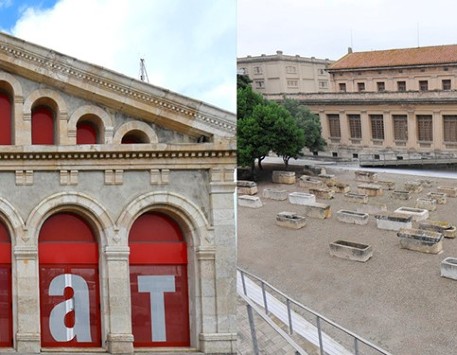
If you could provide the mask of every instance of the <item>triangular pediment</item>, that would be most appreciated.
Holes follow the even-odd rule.
[[[176,132],[193,137],[222,138],[230,138],[236,135],[236,118],[234,114],[185,96],[173,92],[126,76],[99,66],[95,65],[61,54],[50,49],[27,42],[0,32],[0,70],[49,87],[109,109]]]

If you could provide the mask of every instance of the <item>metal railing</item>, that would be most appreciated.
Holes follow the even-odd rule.
[[[289,334],[294,334],[294,324],[292,315],[294,312],[291,307],[294,305],[299,309],[315,317],[318,339],[319,350],[321,355],[327,354],[324,339],[324,335],[328,338],[323,332],[322,327],[322,321],[352,338],[353,350],[353,354],[357,355],[361,355],[359,348],[362,343],[372,350],[379,354],[391,355],[391,354],[367,340],[348,330],[327,318],[296,301],[271,285],[267,282],[252,274],[238,267],[237,269],[241,277],[242,288],[244,295],[249,298],[246,285],[246,278],[259,284],[262,293],[263,305],[262,305],[267,316],[269,312],[268,296],[267,288],[271,291],[280,296],[286,301],[288,324],[286,324]]]

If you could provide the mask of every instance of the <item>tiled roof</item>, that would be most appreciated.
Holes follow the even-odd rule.
[[[381,67],[398,66],[421,65],[457,63],[457,45],[443,45],[441,46],[435,46],[411,48],[384,50],[364,52],[357,52],[349,53],[340,59],[329,68],[329,70],[338,69],[376,68]]]

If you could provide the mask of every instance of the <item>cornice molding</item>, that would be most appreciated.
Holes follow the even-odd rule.
[[[236,118],[234,114],[164,89],[125,76],[105,68],[80,61],[76,59],[28,42],[20,40],[0,32],[0,60],[11,70],[20,66],[22,71],[27,69],[37,75],[41,75],[58,82],[60,88],[64,85],[75,80],[80,83],[79,88],[88,84],[93,87],[152,106],[158,109],[167,111],[190,118],[205,126],[214,128],[228,136],[236,134]]]

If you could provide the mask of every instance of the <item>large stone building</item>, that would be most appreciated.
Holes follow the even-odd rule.
[[[200,102],[4,34],[0,35],[0,345],[5,352],[36,353],[46,349],[60,352],[80,350],[128,354],[136,350],[159,348],[174,352],[234,353],[236,341],[236,291],[235,287],[236,241],[234,202],[234,171],[236,164],[235,115]]]
[[[331,76],[331,92],[326,94],[297,94],[288,96],[300,100],[320,116],[323,135],[328,144],[327,150],[334,156],[356,158],[387,159],[398,159],[429,156],[454,156],[457,150],[457,45],[424,47],[349,53],[329,67],[328,71]],[[280,95],[270,95],[269,98],[280,100]]]
[[[249,76],[253,83],[252,85],[255,90],[265,95],[274,94],[282,94],[312,92],[326,92],[330,91],[330,77],[326,70],[333,61],[314,58],[308,58],[297,55],[293,56],[288,55],[284,55],[282,51],[277,51],[275,55],[248,56],[237,59],[237,66],[238,72]]]

